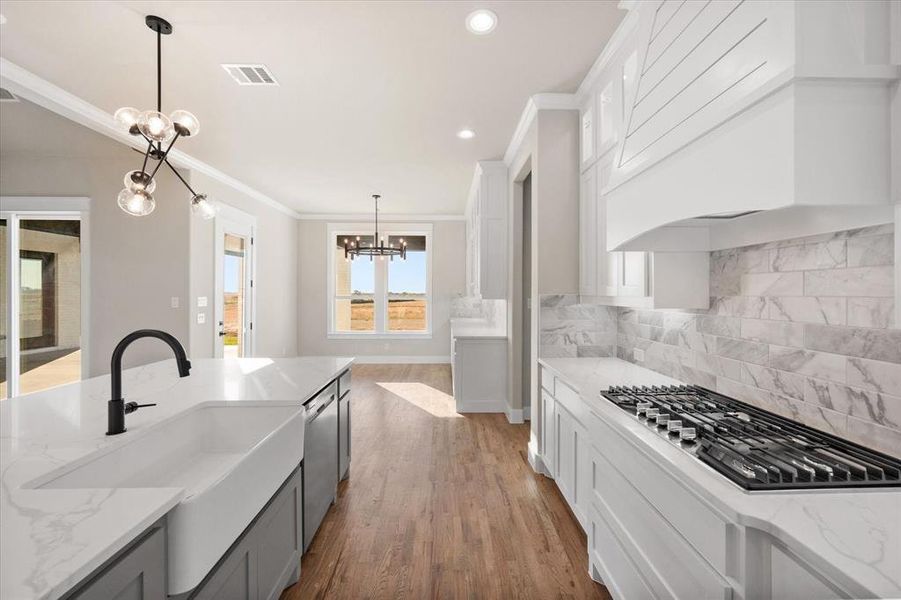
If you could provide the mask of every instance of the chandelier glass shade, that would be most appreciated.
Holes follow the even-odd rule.
[[[198,194],[169,162],[168,156],[178,138],[196,136],[200,130],[199,120],[191,112],[184,110],[175,110],[168,116],[162,112],[161,97],[161,37],[172,33],[172,25],[158,16],[150,15],[145,18],[145,25],[157,34],[157,110],[142,110],[132,107],[122,107],[114,113],[114,120],[131,135],[142,138],[147,145],[141,168],[127,173],[124,178],[125,188],[118,194],[118,205],[127,213],[134,216],[146,216],[155,210],[156,202],[152,195],[156,188],[155,175],[163,165],[172,171],[191,193],[191,208],[193,213],[205,219],[214,217],[218,207],[203,194]]]
[[[396,256],[406,261],[407,243],[403,238],[399,239],[397,245],[392,242],[385,246],[385,238],[379,236],[378,227],[378,201],[381,196],[377,194],[372,194],[375,204],[375,217],[374,234],[371,242],[364,242],[359,235],[354,239],[345,238],[343,241],[344,247],[345,260],[350,261],[354,260],[358,257],[369,257],[372,261],[376,256],[383,260],[387,256],[391,261]]]

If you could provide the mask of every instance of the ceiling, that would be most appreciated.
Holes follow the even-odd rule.
[[[613,1],[247,2],[64,2],[3,0],[0,10],[7,19],[0,36],[0,55],[110,113],[125,105],[151,109],[155,102],[155,36],[143,23],[144,14],[158,14],[173,23],[174,34],[163,38],[163,112],[181,108],[194,112],[202,122],[199,136],[178,142],[177,147],[295,210],[310,213],[352,213],[372,210],[369,193],[382,193],[385,213],[461,214],[476,160],[502,158],[529,95],[541,92],[574,92],[625,13]],[[239,87],[219,65],[223,63],[265,63],[279,82],[279,87]],[[490,35],[476,36],[466,31],[465,16],[475,8],[490,8],[498,14],[498,26]],[[476,138],[462,141],[454,134],[465,127],[475,130]]]

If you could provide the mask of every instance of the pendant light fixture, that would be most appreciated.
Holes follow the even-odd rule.
[[[168,160],[168,155],[178,138],[196,136],[199,131],[199,121],[193,114],[185,110],[175,110],[168,116],[162,113],[161,94],[161,37],[172,33],[172,25],[161,17],[150,15],[145,18],[145,24],[157,35],[157,109],[143,111],[130,107],[123,107],[116,111],[114,119],[132,135],[141,137],[148,143],[141,168],[127,173],[124,178],[125,188],[118,194],[118,204],[126,213],[136,216],[146,216],[155,210],[156,202],[152,195],[156,187],[154,177],[164,163],[192,193],[191,206],[193,214],[205,219],[214,217],[218,208],[203,194],[197,194]]]
[[[389,239],[389,243],[386,247],[384,237],[379,237],[378,226],[378,202],[381,196],[377,194],[372,195],[375,202],[375,220],[373,240],[371,243],[361,241],[361,237],[357,235],[355,240],[344,239],[344,251],[346,260],[353,260],[357,257],[362,256],[369,256],[372,261],[374,257],[379,256],[383,261],[386,256],[393,260],[394,256],[398,256],[405,261],[406,257],[407,242],[402,238],[399,239],[397,247]]]

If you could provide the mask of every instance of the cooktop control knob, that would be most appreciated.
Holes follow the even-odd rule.
[[[655,408],[649,408],[651,409],[647,409],[645,413],[648,419],[656,419],[659,414],[659,409]]]
[[[659,414],[656,420],[658,427],[662,428],[667,426],[670,419],[670,415],[666,414]]]
[[[685,427],[680,430],[679,435],[681,441],[692,442],[696,439],[697,436],[695,427]]]
[[[636,415],[641,416],[647,412],[647,410],[653,405],[649,402],[645,401],[641,401],[636,404]]]
[[[682,428],[682,420],[670,420],[667,424],[667,429],[668,433],[673,434],[678,434]]]

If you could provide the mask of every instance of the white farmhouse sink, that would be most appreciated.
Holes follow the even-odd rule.
[[[67,467],[32,483],[29,487],[62,489],[85,488],[185,488],[185,498],[168,516],[169,595],[182,593],[195,588],[301,461],[303,453],[304,409],[296,404],[212,402],[202,404],[148,429],[124,444],[103,450],[80,461],[76,468]]]

